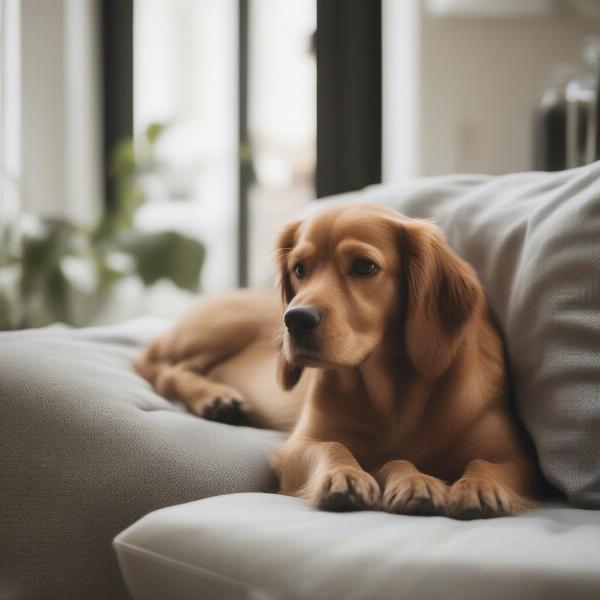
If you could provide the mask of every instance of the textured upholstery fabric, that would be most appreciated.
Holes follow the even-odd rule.
[[[542,469],[548,480],[566,494],[576,506],[600,508],[600,161],[586,167],[555,173],[522,173],[496,177],[463,175],[428,178],[391,186],[376,186],[332,200],[382,203],[413,217],[430,218],[442,228],[451,246],[477,270],[506,339],[518,410],[536,445]]]
[[[443,517],[413,517],[374,512],[332,514],[316,510],[297,499],[271,494],[238,494],[203,500],[160,510],[145,517],[118,536],[114,543],[124,575],[135,600],[240,600],[244,599],[265,600],[435,600],[440,599],[473,600],[595,600],[600,597],[600,512],[562,507],[546,507],[512,518],[460,522]]]
[[[111,546],[113,536],[146,513],[161,507],[228,492],[270,490],[276,485],[268,465],[268,450],[281,436],[273,432],[231,427],[198,419],[153,393],[148,385],[132,371],[128,360],[140,343],[149,339],[166,325],[162,322],[142,320],[119,326],[78,330],[54,328],[0,334],[0,599],[110,600],[127,596]]]

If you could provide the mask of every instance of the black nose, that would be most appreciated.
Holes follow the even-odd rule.
[[[294,336],[301,336],[306,334],[317,326],[321,319],[320,311],[316,307],[309,305],[291,307],[284,313],[284,322],[290,333]]]

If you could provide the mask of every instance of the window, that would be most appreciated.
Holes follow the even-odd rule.
[[[316,25],[316,2],[311,0],[284,3],[273,0],[253,0],[249,5],[246,65],[238,65],[238,1],[229,0],[137,0],[134,13],[134,129],[140,134],[150,123],[161,122],[168,127],[156,146],[157,168],[144,179],[148,202],[137,214],[137,226],[147,230],[171,228],[202,239],[208,249],[202,279],[204,291],[213,291],[234,287],[237,283],[238,193],[238,169],[239,151],[249,153],[255,177],[248,191],[249,218],[248,245],[249,284],[268,285],[273,280],[270,257],[276,226],[293,215],[314,196],[316,75],[311,41]],[[248,75],[247,116],[250,148],[238,148],[238,118],[241,107],[238,94],[238,69],[244,66]]]
[[[275,230],[284,222],[299,215],[306,204],[315,197],[314,181],[316,153],[316,69],[314,49],[314,35],[316,28],[316,0],[296,0],[292,3],[275,0],[253,0],[250,5],[251,9],[249,23],[249,131],[256,181],[251,187],[249,197],[250,226],[249,265],[249,281],[251,285],[266,286],[272,283],[272,254]]]
[[[158,163],[154,172],[147,176],[144,187],[149,201],[137,214],[137,225],[145,230],[174,229],[202,239],[208,249],[202,276],[203,289],[211,291],[232,287],[236,284],[237,188],[238,166],[237,119],[237,2],[214,0],[199,1],[183,0],[138,0],[134,6],[134,126],[137,134],[153,123],[163,123],[167,127],[156,148]]]

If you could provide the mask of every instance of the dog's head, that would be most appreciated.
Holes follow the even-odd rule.
[[[345,205],[326,208],[310,218],[288,224],[279,235],[277,245],[280,290],[285,307],[279,367],[280,384],[290,390],[300,378],[303,367],[333,368],[358,366],[383,344],[397,344],[398,355],[409,360],[417,371],[427,378],[438,377],[447,370],[465,333],[477,310],[482,304],[483,293],[473,270],[449,248],[437,227],[428,222],[410,219],[383,207],[368,205]]]

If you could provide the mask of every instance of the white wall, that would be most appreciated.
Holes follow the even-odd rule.
[[[384,181],[396,181],[407,176],[431,175],[458,172],[483,172],[493,174],[527,170],[532,167],[533,115],[545,78],[555,62],[578,60],[581,37],[600,31],[600,21],[582,17],[567,11],[524,17],[439,17],[431,15],[420,0],[384,0]]]
[[[72,218],[80,222],[92,222],[99,216],[103,200],[103,166],[101,114],[102,106],[100,45],[99,18],[99,4],[94,0],[64,0],[66,4],[65,19],[65,113],[66,139],[64,171],[67,204],[66,209]]]

